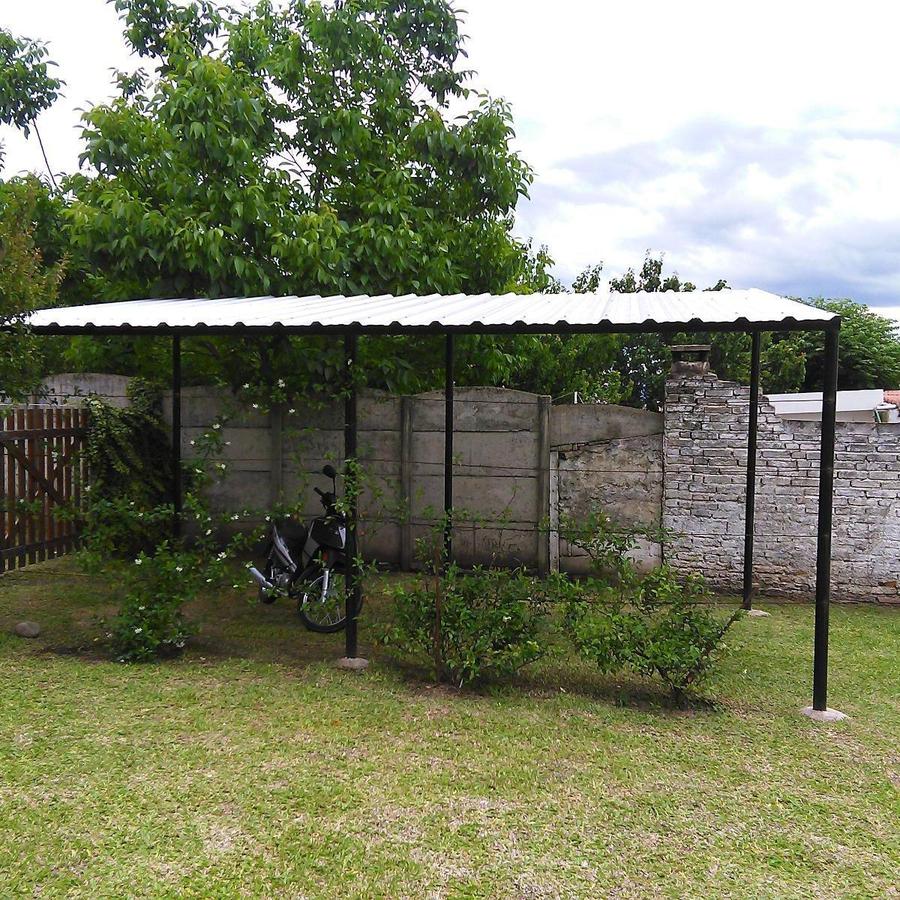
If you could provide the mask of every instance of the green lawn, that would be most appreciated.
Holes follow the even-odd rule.
[[[797,713],[810,699],[812,608],[771,605],[772,618],[740,621],[722,677],[711,687],[719,707],[673,712],[654,691],[603,680],[577,661],[549,660],[512,686],[460,693],[431,685],[367,647],[368,631],[384,603],[377,595],[365,610],[361,637],[373,664],[363,676],[334,669],[343,638],[307,634],[287,606],[259,607],[229,593],[191,609],[204,628],[185,658],[156,665],[126,666],[103,661],[90,651],[95,615],[107,608],[111,587],[62,561],[0,577],[0,896],[147,897],[877,897],[896,896],[900,861],[900,610],[838,606],[833,609],[830,703],[853,716],[841,725],[816,725]],[[45,632],[34,642],[14,637],[9,629],[23,617],[41,621]]]

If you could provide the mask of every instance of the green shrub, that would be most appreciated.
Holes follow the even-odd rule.
[[[477,569],[465,574],[453,565],[445,573],[431,576],[415,587],[399,586],[394,592],[394,623],[381,635],[383,645],[431,662],[436,679],[462,686],[489,676],[510,675],[542,656],[545,650],[541,634],[547,606],[540,583],[521,572]]]
[[[669,567],[662,566],[643,578],[631,581],[627,592],[594,581],[569,605],[564,620],[566,629],[582,656],[596,664],[603,674],[629,672],[645,677],[658,677],[678,702],[690,691],[695,690],[710,676],[716,660],[725,649],[724,639],[728,630],[741,614],[740,609],[723,621],[716,616],[710,604],[710,595],[701,576],[678,579]]]
[[[582,522],[565,521],[561,532],[567,541],[582,549],[590,559],[593,577],[577,586],[554,582],[555,593],[563,606],[562,628],[585,658],[595,663],[604,674],[630,672],[645,677],[658,677],[667,687],[676,701],[705,682],[711,675],[717,659],[726,648],[724,637],[731,626],[741,615],[740,609],[722,622],[712,609],[710,592],[700,575],[680,579],[669,566],[660,567],[641,578],[632,559],[639,538],[665,540],[665,532],[641,526],[624,527],[596,508]]]

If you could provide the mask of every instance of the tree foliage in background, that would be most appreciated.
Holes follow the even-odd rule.
[[[182,4],[166,0],[116,0],[129,46],[147,61],[147,69],[117,75],[118,97],[85,113],[83,169],[64,183],[65,195],[36,183],[25,239],[57,279],[60,303],[155,296],[349,293],[560,292],[548,250],[514,238],[512,230],[514,208],[531,181],[531,170],[511,149],[512,121],[507,105],[470,90],[457,14],[445,0],[356,0],[352,3],[263,2],[239,11],[209,0]],[[457,380],[461,385],[492,384],[591,400],[658,408],[671,354],[660,336],[467,336],[457,341]],[[183,343],[187,379],[251,387],[256,397],[337,389],[341,368],[340,342],[330,338],[195,339]],[[62,88],[41,43],[0,30],[0,120],[28,131]],[[897,337],[889,322],[850,300],[821,302],[845,316],[841,361],[841,387],[895,387],[900,380]],[[443,346],[440,339],[383,336],[361,341],[359,371],[370,386],[409,393],[442,383]],[[117,336],[44,340],[45,367],[155,375],[168,369],[167,341]],[[824,350],[817,335],[777,334],[763,337],[764,388],[773,392],[819,388]],[[746,334],[672,335],[672,342],[711,342],[713,368],[725,378],[747,380],[751,341]],[[689,291],[695,286],[664,270],[663,258],[648,253],[641,267],[610,279],[614,291]],[[0,214],[8,224],[23,211],[18,186],[0,183]],[[579,294],[602,286],[603,265],[585,268],[569,288]]]
[[[338,4],[262,2],[242,11],[210,2],[182,5],[166,0],[116,0],[130,47],[152,65],[152,73],[119,74],[117,98],[85,113],[83,172],[69,179],[71,243],[94,273],[94,290],[102,298],[157,296],[237,296],[307,294],[499,292],[541,284],[548,261],[512,236],[512,214],[532,179],[531,170],[509,146],[513,135],[510,110],[504,103],[470,91],[457,15],[445,0],[363,0]],[[187,363],[201,374],[216,373],[233,385],[278,376],[303,389],[308,383],[327,384],[338,366],[336,341],[282,339],[247,342],[239,352],[226,340],[195,341]],[[373,382],[404,389],[428,379],[440,362],[431,342],[373,338],[364,343]],[[472,357],[483,361],[482,381],[502,373],[509,360],[487,340],[478,342]],[[106,353],[106,358],[125,363],[130,352],[125,341],[119,355]],[[450,103],[468,110],[451,118]]]
[[[44,357],[40,343],[27,329],[23,318],[32,310],[55,305],[64,262],[60,260],[47,266],[35,239],[41,201],[47,197],[37,178],[29,177],[0,184],[0,325],[4,330],[0,332],[0,397],[19,401],[35,389],[44,373]]]

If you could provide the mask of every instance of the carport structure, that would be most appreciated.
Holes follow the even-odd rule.
[[[803,331],[824,333],[825,355],[818,502],[813,683],[813,705],[805,711],[817,719],[839,714],[826,708],[835,427],[840,319],[837,315],[760,290],[694,291],[696,292],[498,295],[308,296],[133,300],[36,311],[27,320],[33,333],[51,335],[138,335],[169,336],[172,344],[172,408],[173,498],[176,526],[181,514],[181,340],[188,336],[334,335],[343,337],[349,386],[344,416],[345,460],[357,458],[357,417],[353,372],[359,339],[367,335],[442,335],[445,339],[444,513],[449,524],[453,517],[454,337],[467,334],[622,334],[696,332],[739,332],[751,335],[751,376],[746,481],[743,605],[750,608],[753,585],[753,557],[761,335],[765,332]],[[346,659],[357,659],[357,620],[350,614],[346,634]],[[360,585],[355,562],[348,592],[348,612],[357,611]],[[356,560],[356,508],[352,508],[348,524],[348,554]],[[445,532],[447,559],[452,558],[452,527]]]

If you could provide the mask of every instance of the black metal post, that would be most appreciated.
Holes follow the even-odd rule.
[[[361,591],[360,576],[357,560],[358,472],[357,461],[357,409],[354,365],[357,353],[357,335],[348,332],[344,337],[346,390],[344,422],[344,448],[345,466],[344,487],[349,504],[348,513],[346,550],[349,566],[345,613],[347,620],[345,632],[345,656],[349,659],[356,659],[358,654],[358,640],[357,619],[360,608]]]
[[[175,539],[181,536],[183,491],[182,476],[181,439],[181,396],[182,380],[181,349],[180,336],[176,334],[172,338],[172,420],[171,449],[173,517],[173,532]]]
[[[449,565],[452,557],[452,519],[453,497],[453,445],[454,423],[454,337],[452,333],[447,333],[445,341],[445,409],[444,450],[444,563],[445,567]]]
[[[746,476],[744,552],[743,561],[743,609],[750,610],[752,605],[753,585],[753,562],[755,519],[756,473],[757,451],[759,397],[760,383],[760,355],[761,335],[759,331],[753,331],[752,336],[748,434]]]
[[[815,626],[813,680],[813,710],[824,712],[827,708],[828,650],[833,497],[836,407],[837,397],[840,321],[825,332],[825,347],[819,483]]]

